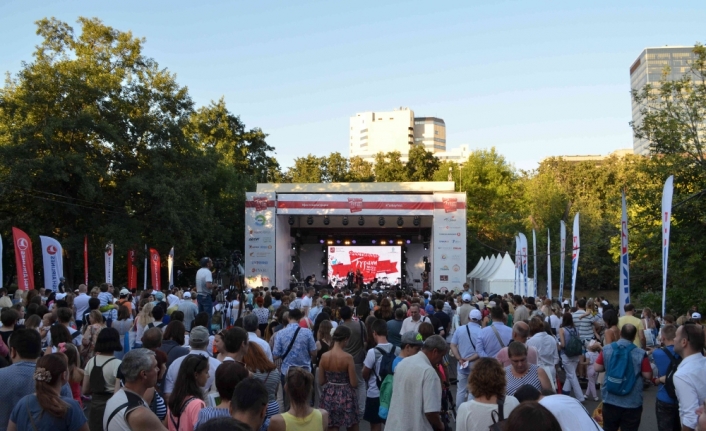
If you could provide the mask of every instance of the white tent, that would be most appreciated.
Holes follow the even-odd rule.
[[[487,292],[491,294],[498,294],[502,295],[514,291],[515,269],[515,265],[508,252],[503,256],[499,255],[486,258],[481,259],[481,261],[468,276],[472,281],[473,289],[482,292]],[[521,287],[520,294],[524,294],[524,278],[521,278]],[[528,286],[533,286],[533,281],[530,277],[528,280]]]
[[[468,274],[467,275],[467,279],[472,279],[475,274],[483,265],[485,261],[485,258],[483,257],[481,258],[480,258],[477,264],[472,271]]]
[[[485,276],[487,274],[491,273],[492,269],[495,266],[498,259],[494,256],[491,255],[490,257],[486,258],[486,262],[484,266],[472,277],[472,282],[471,286],[474,291],[476,290],[480,291],[481,287],[481,281]]]

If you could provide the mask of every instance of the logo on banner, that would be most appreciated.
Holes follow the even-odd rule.
[[[449,269],[450,268],[446,265],[443,266],[439,269],[443,271],[448,271]]]
[[[444,221],[451,222],[455,222],[457,219],[453,215],[449,217],[446,217],[442,220]]]
[[[264,226],[267,221],[267,218],[263,215],[257,215],[255,218],[255,224],[259,226]]]
[[[113,255],[112,254],[112,250],[111,248],[107,248],[106,250],[106,254],[109,256]]]
[[[158,259],[158,255],[154,254],[153,253],[152,260],[156,262]]]
[[[361,198],[348,198],[349,208],[351,213],[361,212],[363,209],[363,199]]]
[[[440,281],[448,281],[448,275],[440,275],[439,278]]]
[[[456,212],[457,208],[457,198],[443,198],[442,200],[444,207],[444,209],[445,213],[449,213]]]
[[[46,250],[49,255],[54,255],[57,253],[58,249],[53,245],[49,245]]]
[[[442,260],[446,260],[447,259],[447,255],[443,254],[442,253],[441,258]]]
[[[17,245],[20,250],[23,251],[27,250],[27,249],[29,246],[27,240],[24,238],[19,238],[17,241]]]
[[[249,238],[248,241],[251,241],[255,242],[260,240],[260,238],[258,237],[251,237],[253,238]]]
[[[460,266],[458,265],[454,265],[452,268],[453,271],[455,272],[459,272],[460,270]]]
[[[255,205],[255,210],[258,211],[263,211],[267,209],[267,205],[268,199],[267,197],[258,197],[256,196],[252,198]]]

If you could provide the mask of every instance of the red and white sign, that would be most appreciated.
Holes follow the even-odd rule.
[[[114,243],[110,242],[106,244],[105,251],[105,282],[111,284],[113,283],[114,257],[113,255],[114,253]]]
[[[157,250],[153,248],[150,248],[150,262],[151,274],[152,288],[155,290],[161,290],[161,276],[160,272],[161,268],[161,261],[160,256]]]
[[[63,265],[62,246],[56,239],[44,236],[40,236],[40,240],[42,249],[43,264],[44,270],[44,288],[51,290],[56,291],[60,282],[60,278],[63,277]]]
[[[13,239],[15,251],[15,256],[17,272],[18,288],[26,291],[34,288],[33,260],[32,245],[28,235],[20,229],[13,227]]]
[[[277,214],[300,215],[348,215],[352,214],[363,215],[433,215],[436,208],[448,213],[457,211],[465,208],[465,198],[449,198],[448,202],[441,199],[435,200],[435,196],[431,195],[348,195],[285,194],[279,195],[276,203],[277,209]]]
[[[443,290],[461,290],[466,278],[466,195],[462,193],[437,193],[432,196],[433,202],[433,241],[430,259],[432,263],[432,273],[430,279],[434,281],[431,287],[434,291]],[[459,255],[460,258],[457,265],[450,266],[445,263],[443,258],[438,258],[445,255]],[[416,279],[417,273],[421,273],[422,267],[411,269],[408,266],[408,270]]]
[[[136,255],[136,250],[132,249],[128,251],[127,261],[128,267],[128,276],[127,289],[137,289],[137,276]]]
[[[397,284],[401,275],[401,268],[400,264],[401,252],[401,246],[330,246],[328,250],[328,281],[344,280],[350,270],[356,273],[359,269],[365,283],[369,283],[375,278],[381,279],[386,277],[389,284]]]

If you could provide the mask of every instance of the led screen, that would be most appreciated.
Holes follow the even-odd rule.
[[[401,276],[401,246],[328,246],[328,281],[334,284],[338,281],[345,281],[347,274],[351,270],[355,273],[359,268],[363,275],[364,283],[371,283],[375,277],[381,282],[392,285],[398,284]]]

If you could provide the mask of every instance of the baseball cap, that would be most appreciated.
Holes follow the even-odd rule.
[[[187,299],[190,299],[191,297],[191,293],[187,291],[188,292],[184,292],[183,297],[183,298]]]
[[[419,346],[423,345],[423,340],[421,334],[415,331],[408,331],[401,336],[401,341],[400,345],[408,345],[406,344],[415,345],[419,345]]]
[[[201,344],[207,343],[209,340],[209,332],[205,327],[201,326],[197,326],[191,330],[190,335],[190,343]]]
[[[126,296],[130,294],[129,290],[126,288],[122,288],[120,291],[120,296]]]
[[[68,295],[65,293],[57,293],[55,296],[56,300],[62,300]],[[693,314],[697,314],[699,313],[695,313]],[[693,318],[693,315],[692,316]]]
[[[470,302],[471,300],[471,295],[467,293],[464,293],[462,296],[462,301],[465,302]]]
[[[496,302],[494,301],[489,301],[488,306],[490,308],[492,308],[496,306]]]
[[[693,312],[695,313],[692,313],[692,319],[701,319],[701,314],[697,312]],[[58,298],[58,295],[57,296]]]
[[[472,320],[476,320],[478,321],[482,320],[482,314],[479,310],[475,309],[473,309],[469,314],[469,318]]]

